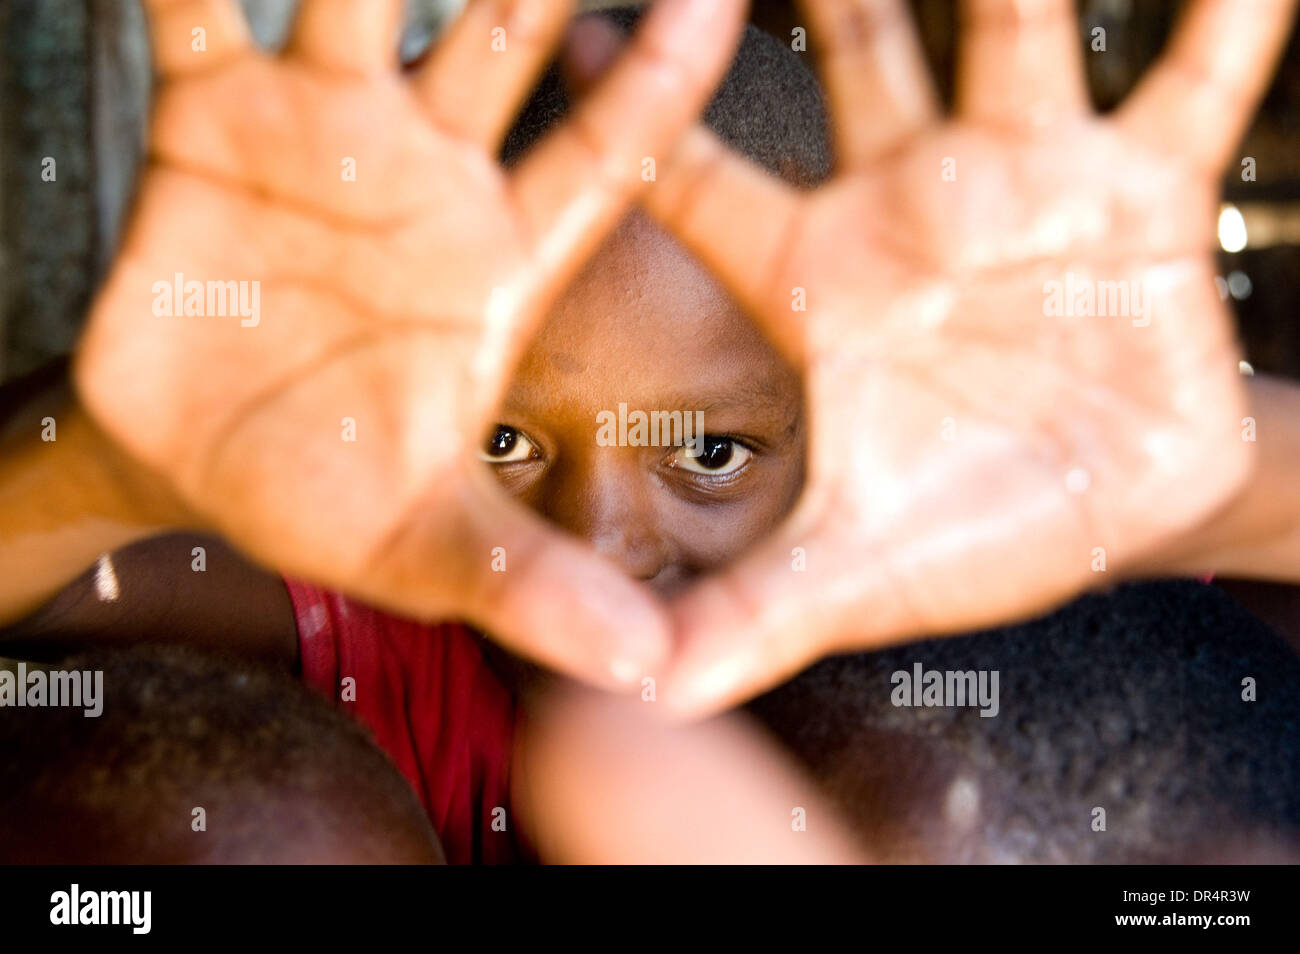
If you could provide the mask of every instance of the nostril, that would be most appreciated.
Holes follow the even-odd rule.
[[[672,599],[691,584],[698,574],[679,564],[673,564],[664,567],[646,581],[657,595],[665,599]]]

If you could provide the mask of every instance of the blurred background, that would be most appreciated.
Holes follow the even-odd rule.
[[[142,152],[150,73],[143,15],[136,0],[3,0],[0,4],[0,381],[20,375],[72,348],[94,290],[112,257]],[[1220,227],[1220,292],[1235,307],[1248,360],[1256,369],[1300,377],[1300,149],[1300,45],[1293,33],[1278,76],[1239,154],[1247,163],[1230,170],[1224,184],[1225,211]],[[1094,103],[1104,111],[1118,102],[1159,52],[1182,3],[1159,0],[1080,0],[1076,9]],[[951,99],[957,18],[953,0],[911,0],[935,75],[946,98]],[[416,58],[465,0],[409,0],[403,55]],[[282,43],[295,0],[242,0],[258,40],[272,48]],[[752,22],[788,43],[801,20],[795,6],[785,0],[754,0]],[[807,37],[810,66],[816,62],[816,35]],[[587,9],[617,4],[595,0],[581,4]],[[1092,49],[1103,38],[1105,50]]]

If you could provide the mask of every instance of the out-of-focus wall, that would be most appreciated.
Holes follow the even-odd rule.
[[[71,349],[95,288],[112,256],[131,196],[142,147],[151,80],[148,44],[143,13],[137,0],[0,0],[0,380],[17,376]],[[413,58],[462,6],[465,0],[407,0],[407,28],[403,42],[403,55]],[[296,0],[241,0],[255,36],[271,49],[283,43]]]
[[[86,276],[93,270],[95,250],[95,170],[90,143],[90,10],[83,0],[6,0],[0,3],[0,330],[4,335],[4,347],[0,349],[0,374],[20,372],[70,344],[80,323],[88,296]]]

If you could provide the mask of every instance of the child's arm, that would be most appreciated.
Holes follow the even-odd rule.
[[[0,389],[0,624],[22,618],[62,588],[102,554],[171,527],[197,526],[162,482],[121,452],[85,414],[68,384],[66,362],[60,361]]]
[[[125,454],[87,419],[69,386],[64,361],[0,388],[0,627],[0,654],[36,658],[105,643],[182,642],[293,662],[296,657],[296,630],[289,598],[279,578],[248,564],[215,538],[174,531],[202,527],[159,478]],[[203,547],[201,564],[193,549]]]

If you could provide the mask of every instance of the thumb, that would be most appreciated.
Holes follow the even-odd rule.
[[[661,695],[667,709],[678,716],[702,716],[736,705],[792,677],[825,654],[872,641],[898,629],[894,594],[883,560],[876,559],[861,546],[837,537],[832,507],[818,507],[809,499],[754,553],[720,573],[706,578],[679,596],[670,606],[678,649],[663,680]]]
[[[505,496],[487,474],[472,474],[404,526],[385,546],[381,560],[373,564],[371,578],[381,580],[387,592],[409,594],[414,606],[399,607],[428,619],[453,614],[474,624],[508,650],[587,683],[612,690],[637,685],[647,672],[658,672],[672,647],[668,610],[646,585],[635,581],[580,540],[564,534]]]
[[[464,589],[468,602],[463,611],[488,634],[512,650],[591,685],[612,689],[637,685],[647,672],[657,672],[671,649],[671,632],[666,608],[650,590],[581,541],[554,528],[492,488],[471,508],[465,541],[469,551],[478,555]]]

